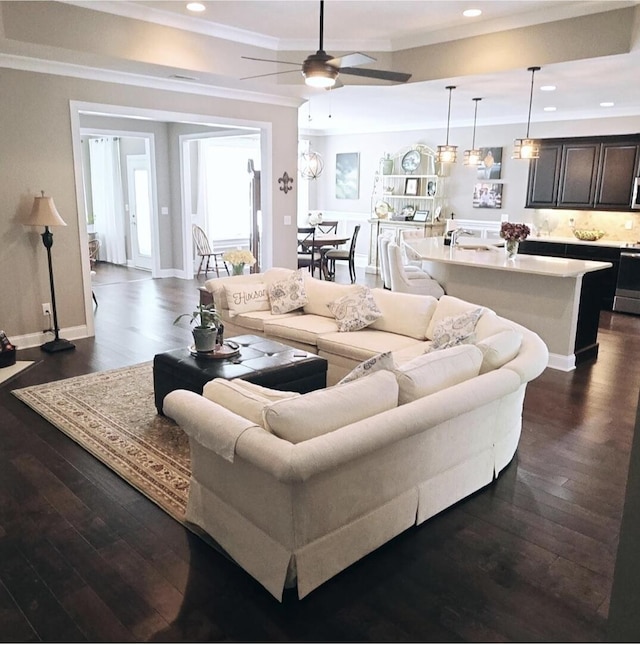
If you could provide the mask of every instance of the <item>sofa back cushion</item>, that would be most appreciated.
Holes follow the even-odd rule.
[[[438,304],[438,300],[431,296],[393,292],[379,288],[371,289],[375,302],[383,315],[371,324],[370,328],[411,337],[420,340],[427,339],[426,330]]]
[[[480,349],[473,345],[461,345],[422,355],[397,368],[395,372],[399,387],[399,405],[404,404],[462,382],[478,375],[482,363],[483,355]]]
[[[295,398],[271,404],[264,409],[264,427],[279,437],[292,443],[298,443],[329,432],[396,407],[398,403],[398,386],[394,373],[387,371],[380,371],[348,383],[314,391]]]
[[[431,340],[434,338],[434,331],[439,322],[448,317],[456,317],[462,314],[478,309],[479,305],[451,296],[443,295],[438,301],[426,331],[426,337]],[[483,313],[480,319],[488,313],[495,313],[483,306]]]
[[[480,373],[484,373],[501,367],[518,356],[524,334],[514,329],[505,329],[478,342],[476,346],[481,350],[483,357]]]
[[[258,425],[263,426],[263,411],[264,407],[278,401],[302,396],[296,392],[273,390],[240,379],[228,380],[221,378],[217,378],[205,383],[202,396],[222,406],[232,412],[249,420]]]
[[[355,293],[359,285],[351,284],[347,285],[305,276],[305,290],[307,295],[308,301],[304,306],[303,311],[307,314],[313,314],[335,319],[329,308],[330,303],[346,295]]]

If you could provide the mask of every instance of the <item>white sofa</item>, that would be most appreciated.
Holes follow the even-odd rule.
[[[445,296],[439,302],[429,297],[385,292],[381,299],[405,297],[422,299],[425,313],[421,320],[428,336],[437,335],[436,341],[420,340],[398,332],[411,330],[410,322],[397,321],[397,332],[389,331],[391,320],[381,323],[382,328],[338,333],[318,313],[303,328],[311,336],[315,335],[320,352],[342,365],[379,349],[393,349],[393,366],[388,356],[379,358],[364,377],[303,395],[271,391],[240,381],[215,380],[205,386],[203,395],[177,390],[165,397],[164,410],[190,435],[192,478],[186,519],[210,534],[232,558],[279,600],[286,586],[297,585],[299,598],[411,526],[425,520],[491,482],[514,456],[520,435],[525,386],[546,368],[548,349],[537,335],[484,309],[480,315],[475,305]],[[475,343],[463,344],[425,354],[432,342],[439,342],[437,332],[451,315],[477,316]],[[338,334],[356,341],[358,335],[372,337],[355,345],[339,341]],[[288,336],[273,335],[288,342]]]

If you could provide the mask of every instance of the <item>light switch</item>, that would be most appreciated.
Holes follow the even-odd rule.
[[[509,220],[509,215],[506,213],[502,213],[501,216],[501,222],[508,222]]]
[[[284,216],[284,225],[291,225],[292,221],[292,220],[291,216]]]
[[[633,228],[633,221],[631,220],[627,220],[625,223],[625,229],[630,230]]]
[[[167,215],[169,214],[169,210],[168,207],[164,206],[165,207],[161,207],[161,214],[163,215]]]

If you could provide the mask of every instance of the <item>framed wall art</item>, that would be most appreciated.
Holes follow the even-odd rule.
[[[502,208],[502,198],[503,184],[499,183],[476,183],[474,187],[473,198],[473,208],[493,208],[497,209]]]
[[[417,210],[414,216],[413,221],[422,222],[430,222],[431,220],[430,215],[430,211],[428,210]]]
[[[335,176],[336,192],[336,198],[341,199],[359,199],[359,153],[336,153],[336,172]]]
[[[410,177],[405,179],[405,185],[404,194],[410,196],[417,196],[419,192],[419,178],[414,177]]]
[[[480,162],[477,168],[477,179],[501,179],[502,147],[486,147],[484,148],[480,148]]]

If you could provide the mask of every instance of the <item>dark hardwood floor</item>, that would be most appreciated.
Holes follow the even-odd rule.
[[[305,642],[528,641],[593,642],[607,640],[607,622],[640,381],[640,317],[602,313],[599,359],[570,373],[548,370],[527,388],[522,437],[516,457],[496,482],[418,527],[414,527],[344,571],[299,602],[291,591],[280,605],[245,572],[188,531],[10,394],[10,389],[151,360],[155,353],[176,348],[191,341],[188,325],[172,326],[176,314],[190,311],[197,301],[197,281],[151,280],[148,274],[99,265],[94,283],[97,300],[95,338],[76,341],[76,351],[47,355],[36,348],[18,351],[19,360],[36,360],[36,364],[0,387],[0,640],[7,642],[40,641],[301,641]],[[375,285],[375,279],[358,272],[359,281]],[[338,281],[348,282],[346,268],[339,267]]]

